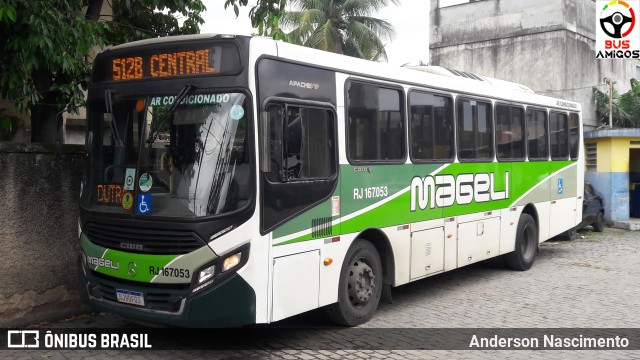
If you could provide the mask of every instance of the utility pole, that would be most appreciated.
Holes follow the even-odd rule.
[[[609,127],[612,128],[612,101],[613,85],[613,81],[610,79],[608,80],[609,84]]]

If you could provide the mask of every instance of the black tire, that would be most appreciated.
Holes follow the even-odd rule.
[[[76,267],[76,282],[77,288],[75,289],[79,292],[79,297],[83,305],[84,305],[88,308],[91,306],[87,287],[86,281],[82,267],[83,267],[82,262],[82,257],[84,254],[77,256]]]
[[[602,212],[598,212],[596,219],[592,225],[595,232],[603,232],[603,231],[605,227],[604,219],[604,215]]]
[[[509,253],[505,255],[505,260],[508,267],[515,270],[524,271],[529,270],[533,265],[538,249],[538,230],[535,220],[529,214],[523,213],[520,217],[517,229],[515,248],[514,252]]]
[[[347,253],[341,270],[338,294],[338,302],[327,307],[326,312],[331,320],[341,325],[350,326],[357,326],[370,320],[377,308],[381,297],[383,276],[381,260],[378,251],[370,242],[358,238],[352,245]]]
[[[565,240],[572,241],[576,239],[577,237],[577,227],[571,228],[573,229],[568,230],[561,235],[561,238]]]

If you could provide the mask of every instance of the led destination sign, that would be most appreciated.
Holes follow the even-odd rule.
[[[204,49],[193,51],[184,51],[169,53],[160,53],[144,57],[140,56],[116,58],[112,59],[112,67],[113,71],[112,78],[114,81],[141,79],[147,77],[151,77],[155,78],[196,74],[211,74],[219,71],[221,52],[220,47],[215,47],[210,49]]]
[[[200,75],[206,76],[231,75],[238,74],[242,69],[242,63],[238,47],[234,43],[225,42],[213,44],[176,44],[148,47],[117,49],[99,54],[95,62],[95,69],[92,82],[120,82],[136,80],[166,79],[176,77]]]

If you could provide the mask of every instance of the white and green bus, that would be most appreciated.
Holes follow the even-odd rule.
[[[148,40],[112,47],[97,56],[88,97],[87,159],[81,194],[79,227],[83,281],[91,306],[145,322],[194,327],[224,327],[273,322],[323,306],[336,322],[352,326],[366,322],[393,287],[502,255],[510,268],[527,271],[533,264],[539,243],[574,228],[582,219],[583,161],[581,110],[580,104],[539,95],[521,85],[439,67],[399,68],[256,37],[224,35],[198,35]]]

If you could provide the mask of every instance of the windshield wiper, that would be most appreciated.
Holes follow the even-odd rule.
[[[113,95],[111,90],[105,90],[105,104],[106,110],[109,115],[110,119],[110,126],[112,134],[116,147],[125,147],[119,133],[117,125],[115,122],[115,117],[113,111],[113,103],[112,99]]]
[[[149,137],[147,138],[146,142],[150,147],[157,138],[159,134],[161,126],[167,121],[168,121],[172,114],[176,109],[180,102],[195,89],[198,87],[194,84],[187,84],[179,93],[174,101],[169,108],[166,114],[159,120],[152,123]]]

